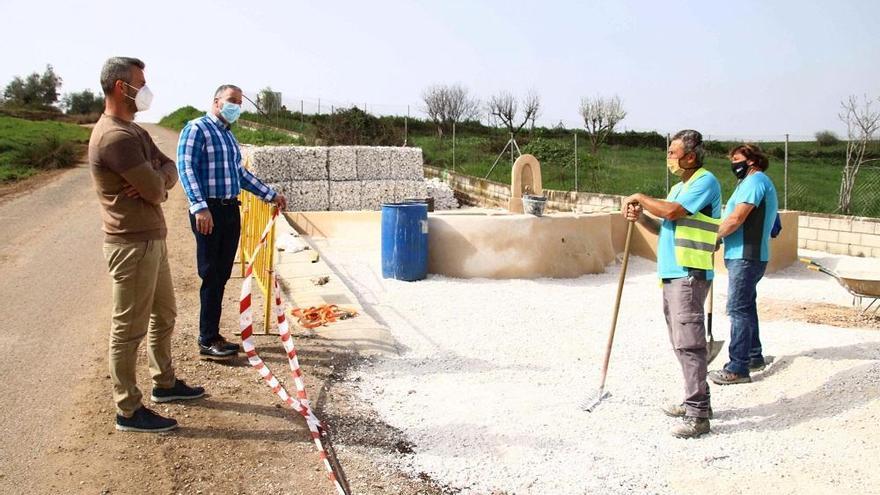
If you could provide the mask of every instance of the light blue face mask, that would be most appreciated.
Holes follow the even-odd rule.
[[[224,103],[220,111],[220,114],[227,123],[231,124],[235,122],[239,117],[241,113],[241,105],[236,104],[229,102],[224,102]]]

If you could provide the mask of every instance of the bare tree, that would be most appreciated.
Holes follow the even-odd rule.
[[[841,112],[838,116],[847,128],[847,137],[846,158],[842,175],[839,195],[838,210],[844,214],[850,214],[852,197],[856,177],[861,166],[866,163],[880,159],[866,159],[866,150],[875,133],[880,129],[880,112],[871,109],[873,101],[864,96],[861,105],[853,95],[846,100],[841,102]]]
[[[477,117],[480,112],[480,101],[470,96],[468,89],[458,83],[453,85],[434,85],[423,91],[422,98],[425,105],[424,112],[436,124],[439,137],[443,136],[444,128],[448,129],[454,124]]]
[[[622,103],[619,97],[615,95],[613,98],[598,97],[592,98],[585,97],[581,99],[580,107],[579,111],[584,121],[585,128],[589,137],[591,146],[591,151],[594,155],[599,147],[614,130],[615,126],[624,119],[627,114],[623,108]]]
[[[267,86],[260,91],[257,96],[257,105],[266,113],[270,114],[280,112],[282,105],[281,93],[273,91],[271,87]]]
[[[500,120],[501,124],[507,128],[509,132],[515,136],[528,123],[537,117],[540,111],[540,97],[534,90],[530,90],[523,99],[522,103],[523,109],[521,119],[518,120],[520,103],[512,94],[506,91],[502,91],[491,97],[487,104],[487,108],[490,114]]]
[[[540,111],[541,107],[540,102],[540,97],[534,89],[531,89],[526,95],[523,102],[527,116],[530,115],[530,136],[534,129],[536,120],[540,115]]]
[[[430,120],[434,122],[437,127],[438,136],[442,138],[443,132],[442,126],[445,118],[445,110],[446,106],[445,97],[445,90],[443,86],[436,85],[423,90],[422,97],[425,106],[423,110]]]
[[[480,100],[470,96],[468,89],[458,84],[447,87],[448,101],[448,122],[457,123],[468,120],[475,119],[480,113]]]
[[[510,93],[506,91],[502,91],[490,97],[487,103],[487,108],[490,114],[494,117],[511,132],[513,132],[513,122],[518,110],[518,103],[515,97]]]

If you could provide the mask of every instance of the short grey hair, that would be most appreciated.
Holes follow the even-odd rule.
[[[127,83],[131,83],[132,79],[131,67],[139,67],[142,71],[145,67],[144,62],[139,59],[130,57],[110,57],[104,64],[101,73],[101,86],[105,95],[111,94],[116,81],[121,80]]]
[[[705,151],[703,145],[703,138],[701,133],[695,130],[689,129],[678,131],[672,138],[672,140],[680,140],[682,141],[685,154],[693,152],[696,156],[696,163],[698,167],[702,167],[704,163]]]
[[[243,93],[242,89],[235,85],[229,84],[225,84],[218,87],[214,94],[214,98],[219,98],[226,90],[231,89],[235,91]]]

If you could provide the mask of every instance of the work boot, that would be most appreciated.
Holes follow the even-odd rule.
[[[709,379],[714,383],[720,385],[724,385],[745,383],[749,383],[752,381],[750,376],[746,375],[739,375],[724,369],[712,371],[708,375]]]
[[[708,418],[700,418],[685,416],[682,422],[671,429],[670,433],[675,437],[680,438],[696,438],[710,431],[710,422]]]
[[[686,406],[682,403],[666,403],[661,406],[661,410],[668,416],[673,417],[686,417]],[[708,412],[709,418],[713,418],[713,411],[710,405]]]

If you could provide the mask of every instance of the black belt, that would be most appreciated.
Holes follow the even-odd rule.
[[[238,206],[242,203],[236,198],[209,198],[205,201],[210,205],[233,206]]]
[[[707,270],[692,268],[688,268],[688,276],[696,280],[707,280]],[[675,280],[678,278],[663,278],[662,281],[665,285],[669,283],[673,280]],[[686,278],[684,277],[677,277],[680,278]]]

